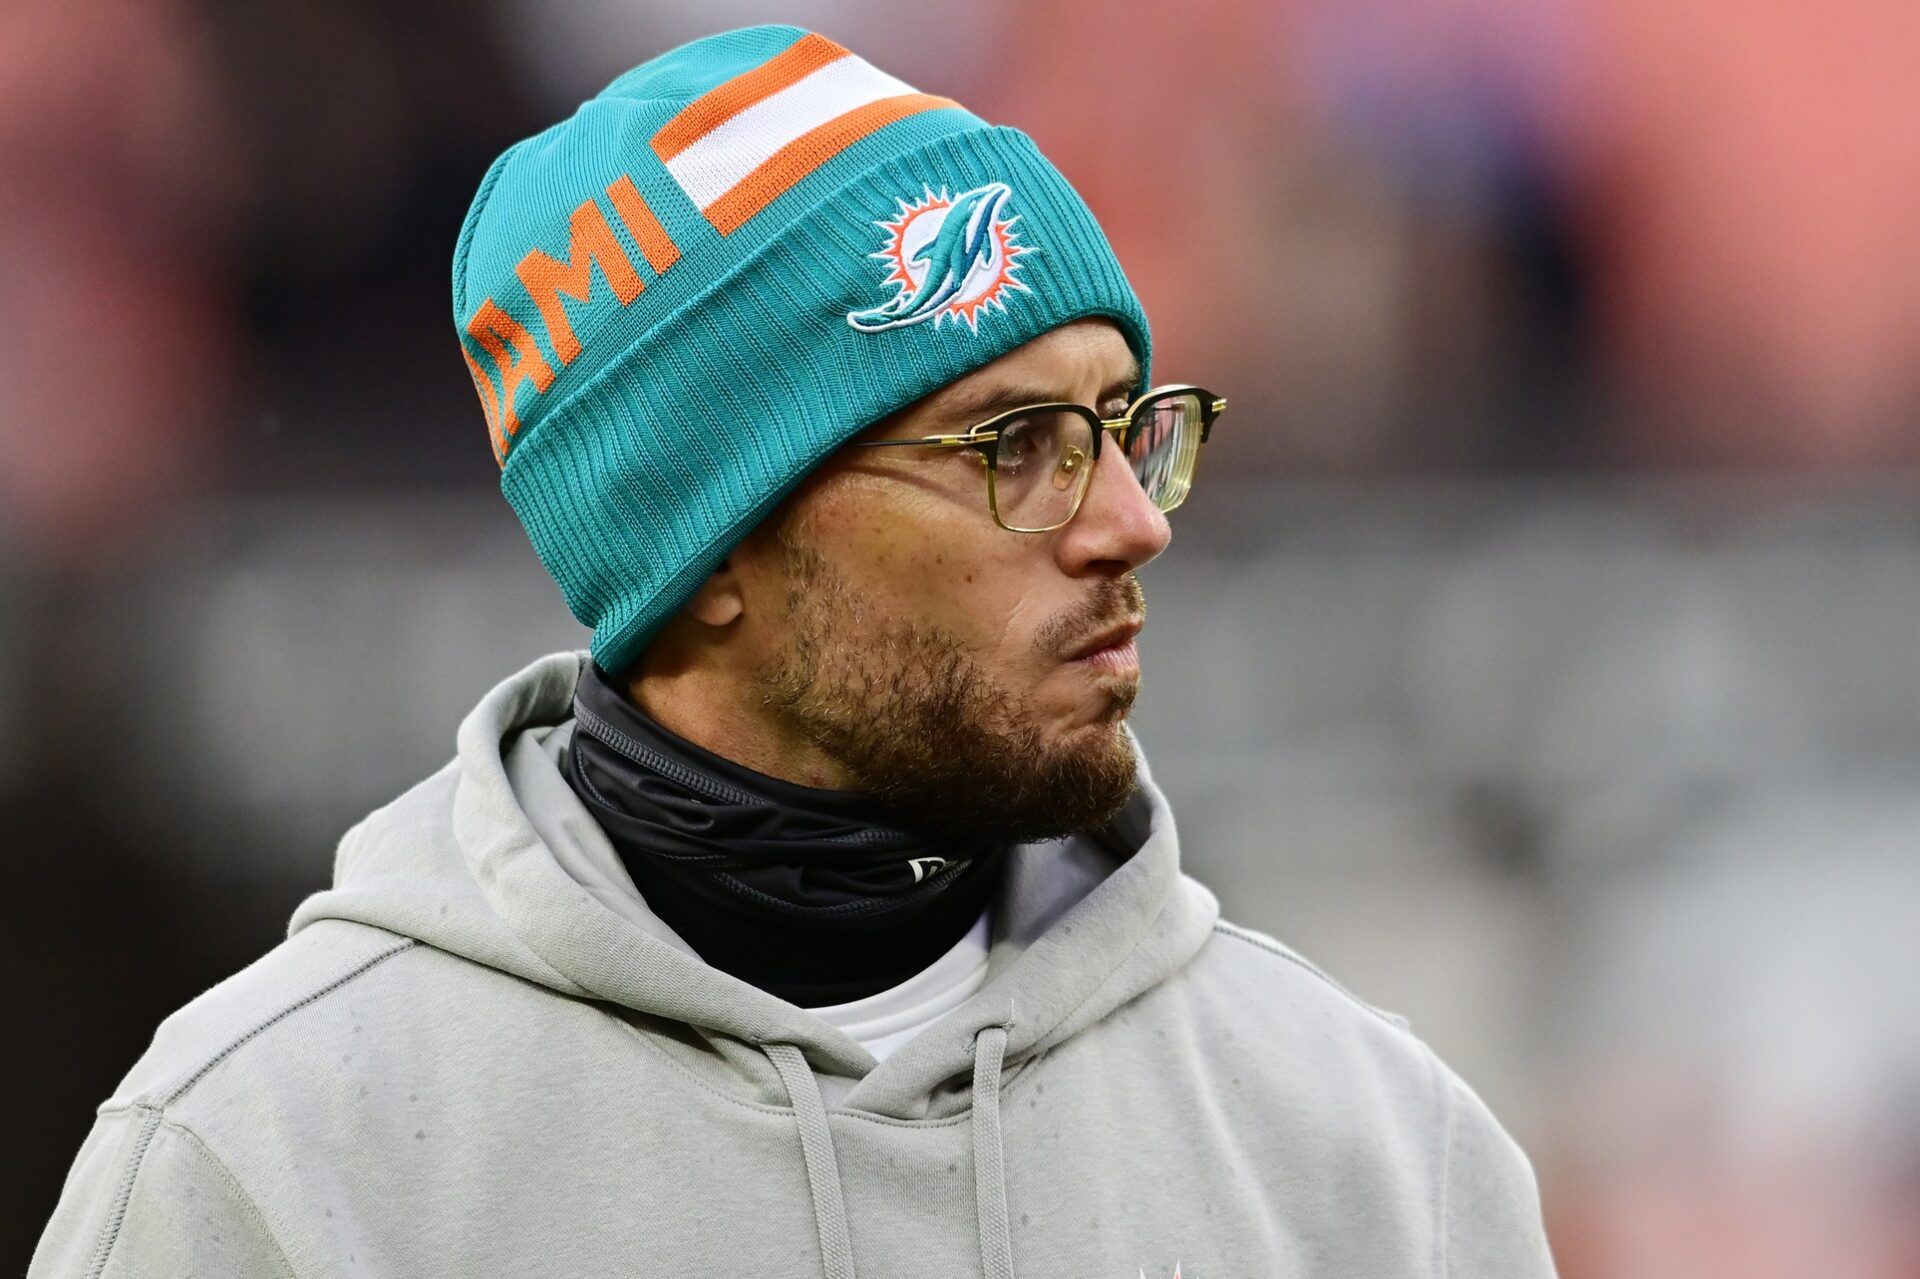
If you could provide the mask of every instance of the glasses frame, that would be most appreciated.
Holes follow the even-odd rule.
[[[986,469],[990,512],[997,526],[1015,533],[1047,533],[1066,526],[1077,514],[1091,483],[1092,472],[1099,459],[1105,435],[1117,432],[1123,453],[1132,445],[1142,412],[1159,401],[1180,396],[1194,396],[1200,404],[1201,446],[1207,442],[1213,422],[1227,409],[1227,399],[1191,384],[1166,384],[1141,393],[1118,418],[1101,418],[1095,410],[1076,402],[1043,402],[1007,410],[972,426],[964,432],[907,439],[851,442],[853,447],[873,448],[890,447],[968,448],[976,449]],[[996,485],[998,444],[1002,423],[1043,410],[1069,411],[1091,424],[1093,435],[1093,465],[1089,465],[1065,517],[1056,523],[1042,528],[1017,528],[1006,523],[999,512]],[[1182,504],[1192,488],[1190,474],[1186,491],[1171,506],[1158,508],[1165,514]]]

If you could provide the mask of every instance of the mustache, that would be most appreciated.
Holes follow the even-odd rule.
[[[1144,592],[1134,574],[1130,572],[1119,578],[1099,581],[1083,603],[1041,628],[1035,639],[1036,652],[1043,657],[1050,657],[1095,632],[1137,617],[1145,618],[1146,606]]]

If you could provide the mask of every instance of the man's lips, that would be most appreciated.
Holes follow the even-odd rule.
[[[1130,638],[1122,643],[1098,649],[1092,653],[1072,660],[1075,665],[1090,669],[1128,675],[1134,674],[1138,668],[1138,655],[1136,642]]]
[[[1144,626],[1144,618],[1134,617],[1107,627],[1068,654],[1068,661],[1085,661],[1114,649],[1126,649],[1129,654],[1133,653],[1133,638],[1140,635],[1140,626]]]

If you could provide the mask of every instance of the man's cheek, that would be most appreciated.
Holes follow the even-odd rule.
[[[1048,664],[1036,644],[1036,638],[1049,616],[1045,601],[1034,587],[1022,583],[1017,590],[996,592],[996,598],[982,610],[981,616],[992,618],[991,644],[999,664],[1010,672],[1023,672],[1031,678],[1045,675]]]

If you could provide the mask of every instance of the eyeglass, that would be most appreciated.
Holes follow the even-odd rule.
[[[1226,409],[1227,401],[1195,386],[1168,385],[1143,393],[1121,417],[1104,419],[1094,410],[1076,402],[1046,403],[1014,409],[977,424],[963,433],[910,439],[854,442],[856,447],[898,447],[971,448],[977,450],[986,468],[990,509],[996,524],[1007,531],[1037,533],[1060,529],[1075,516],[1088,489],[1104,436],[1113,431],[1143,491],[1162,513],[1176,509],[1189,493],[1200,449],[1209,436],[1212,423]]]

